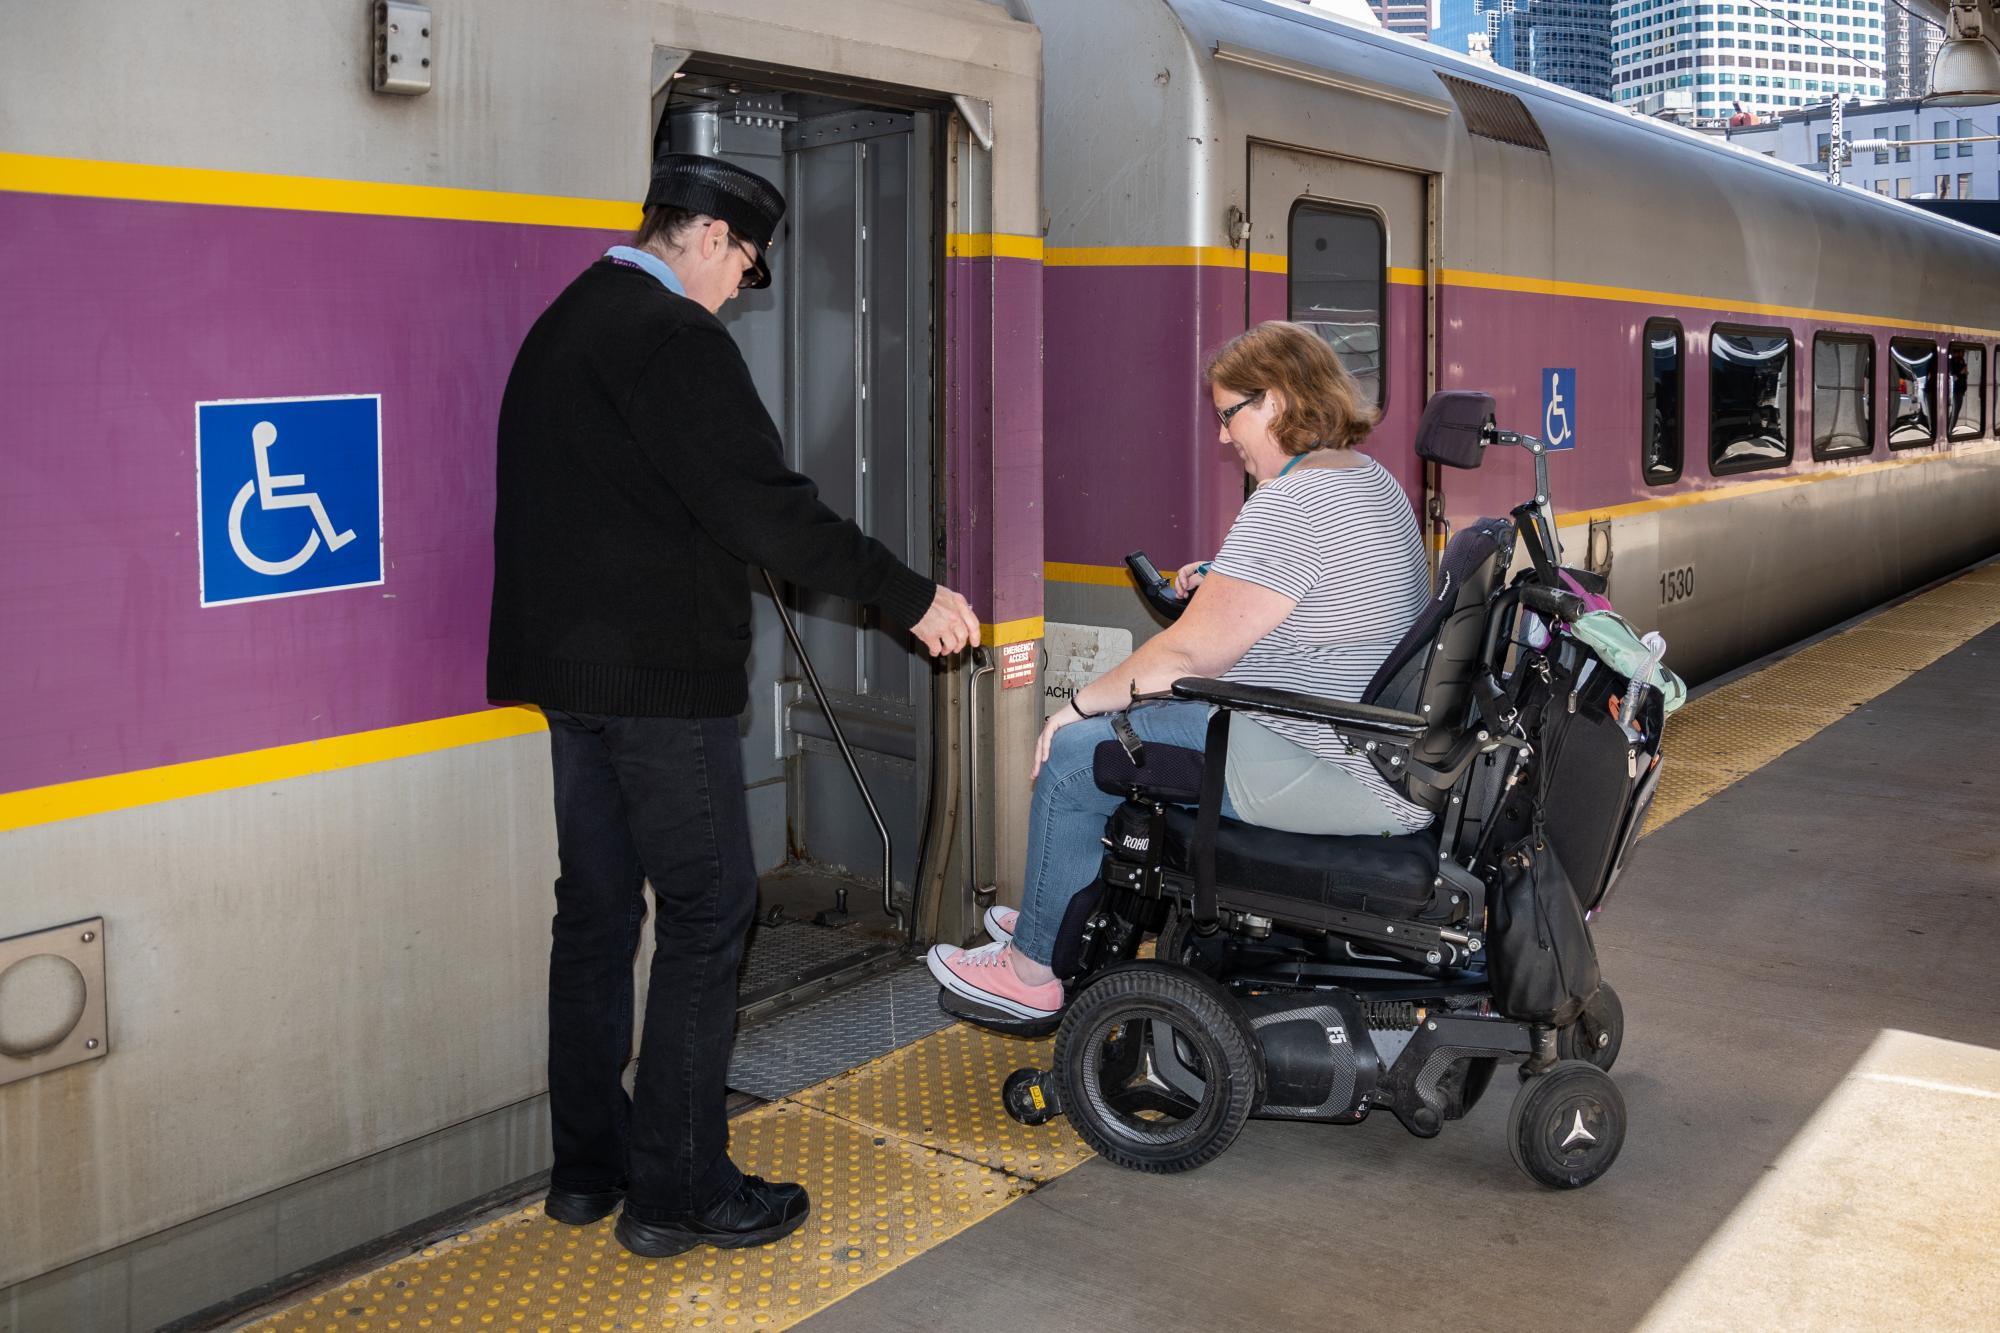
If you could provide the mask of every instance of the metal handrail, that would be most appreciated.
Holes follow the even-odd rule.
[[[836,714],[811,662],[774,579],[768,570],[761,570],[788,639],[826,718],[834,739],[854,781],[882,843],[883,869],[882,896],[884,912],[894,919],[899,930],[907,930],[904,914],[894,906],[891,836],[871,794]],[[838,891],[844,901],[845,888]],[[842,911],[846,907],[843,900],[839,905]]]
[[[975,899],[983,892],[980,877],[979,842],[980,792],[980,729],[981,715],[979,686],[981,677],[995,672],[994,654],[982,647],[975,647],[971,657],[975,665],[968,678],[969,741],[967,747],[969,770],[967,781],[968,785],[967,849],[968,875]]]

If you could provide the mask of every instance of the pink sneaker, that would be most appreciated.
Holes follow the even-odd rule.
[[[949,945],[934,945],[925,958],[930,971],[941,985],[959,995],[1017,1017],[1033,1019],[1051,1017],[1060,1012],[1064,999],[1062,983],[1057,979],[1041,985],[1029,985],[1018,978],[1011,963],[1011,944],[997,942],[966,951]]]
[[[1012,942],[1019,915],[1019,910],[1000,906],[987,908],[983,919],[985,928],[991,939],[1004,944]]]

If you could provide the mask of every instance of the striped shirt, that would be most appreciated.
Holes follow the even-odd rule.
[[[1210,569],[1267,588],[1297,601],[1291,613],[1223,675],[1228,680],[1358,702],[1369,681],[1423,609],[1431,594],[1428,564],[1411,504],[1387,470],[1371,458],[1365,465],[1346,468],[1298,468],[1261,486],[1245,503]],[[1259,714],[1256,722],[1353,775],[1380,796],[1395,818],[1411,831],[1428,826],[1432,814],[1394,791],[1359,751],[1351,748],[1326,724]]]

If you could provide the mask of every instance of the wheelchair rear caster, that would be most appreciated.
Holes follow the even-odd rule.
[[[1010,1117],[1023,1125],[1039,1127],[1063,1112],[1052,1073],[1032,1068],[1023,1068],[1015,1071],[1006,1079],[1002,1090],[1003,1104]]]
[[[1621,1001],[1613,988],[1607,983],[1601,985],[1575,1023],[1559,1031],[1557,1039],[1558,1051],[1562,1058],[1584,1060],[1607,1072],[1611,1070],[1622,1046],[1624,1019]]]
[[[1554,1189],[1572,1189],[1588,1185],[1610,1168],[1620,1152],[1626,1128],[1626,1109],[1617,1086],[1604,1071],[1588,1061],[1569,1059],[1556,1063],[1544,1073],[1529,1078],[1519,1090],[1509,1114],[1506,1140],[1517,1166],[1538,1183]]]

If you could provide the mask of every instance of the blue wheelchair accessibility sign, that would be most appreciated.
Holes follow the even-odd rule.
[[[197,475],[201,605],[206,607],[380,584],[383,579],[380,396],[348,396],[220,401],[197,403]]]
[[[1572,368],[1543,368],[1542,373],[1542,440],[1550,451],[1574,448],[1576,431],[1576,371]]]

